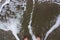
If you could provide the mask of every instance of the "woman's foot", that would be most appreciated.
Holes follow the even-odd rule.
[[[27,36],[25,39],[24,37],[24,40],[28,40]]]
[[[41,40],[40,37],[37,37],[36,40]]]

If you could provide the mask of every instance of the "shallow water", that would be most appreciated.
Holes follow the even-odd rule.
[[[56,19],[56,23],[51,27],[49,31],[48,30],[44,39],[45,40],[46,40],[50,33],[56,29],[60,26],[60,13]]]
[[[33,0],[33,8],[31,13],[30,14],[30,19],[28,27],[30,35],[31,35],[32,39],[32,40],[36,40],[36,38],[34,34],[33,35],[32,25],[31,27],[32,21],[32,19],[33,15],[32,17],[33,14],[35,2],[35,0]]]
[[[0,16],[1,18],[0,18],[1,20],[0,20],[1,22],[4,22],[4,23],[7,22],[8,20],[10,20],[11,17],[14,20],[11,22],[12,23],[12,25],[9,24],[10,26],[15,26],[16,27],[15,24],[16,24],[16,22],[18,21],[18,23],[20,23],[20,25],[19,25],[20,26],[20,29],[18,30],[19,31],[18,34],[17,34],[19,38],[19,39],[17,39],[18,40],[20,39],[20,40],[23,40],[25,37],[28,37],[29,38],[29,40],[34,40],[34,38],[36,39],[36,36],[39,36],[41,38],[41,40],[43,40],[47,31],[52,27],[55,23],[56,22],[56,18],[58,16],[58,14],[60,14],[60,6],[58,4],[52,3],[51,2],[44,2],[43,0],[42,3],[40,2],[39,4],[37,0],[35,1],[35,3],[33,2],[34,0],[26,0],[26,3],[24,3],[25,0],[24,1],[22,0],[20,1],[20,0],[12,0],[10,3],[4,6],[2,9],[2,11]],[[11,31],[8,31],[8,32],[7,31],[0,30],[0,38],[1,40],[16,40],[16,37],[14,37]],[[57,29],[50,33],[50,35],[47,37],[47,40],[60,40],[59,36],[60,37],[60,31],[59,31],[59,28],[57,28]],[[30,21],[33,21],[30,23],[31,25],[30,25],[32,28],[30,28],[31,29],[31,33],[29,32],[28,26]],[[10,29],[13,28],[15,32],[16,31],[17,32],[17,29],[15,29],[12,27]],[[31,18],[31,13],[34,13],[32,14],[32,20],[29,19]],[[6,19],[3,18],[6,17]],[[16,21],[17,18],[18,20]],[[0,25],[3,24],[1,23]],[[34,6],[33,6],[34,3]],[[6,24],[8,26],[7,24],[9,23]],[[26,7],[24,8],[24,7]],[[35,7],[33,8],[33,7]],[[27,10],[25,11],[25,10]],[[2,25],[4,27],[4,26]],[[33,33],[31,34],[31,33]],[[34,34],[32,35],[32,34]],[[27,3],[27,4],[26,3]],[[26,6],[25,5],[26,5]],[[24,9],[24,10],[23,10]],[[23,11],[24,11],[24,12]],[[1,16],[2,16],[2,17]],[[13,18],[14,18],[14,19]],[[6,20],[7,19],[7,20]],[[14,25],[13,25],[14,24]],[[5,27],[6,28],[6,27]],[[18,27],[19,28],[19,27]],[[6,37],[5,37],[6,36]],[[34,36],[34,37],[33,37]]]
[[[24,8],[24,10],[21,10],[21,9],[20,10],[17,10],[16,6],[18,6],[19,5],[20,6],[20,2],[18,1],[17,0],[13,1],[12,0],[10,1],[10,0],[7,0],[2,4],[2,6],[0,7],[0,15],[5,17],[1,17],[3,21],[0,20],[0,29],[4,31],[11,31],[12,34],[12,33],[16,40],[20,40],[20,38],[18,37],[18,35],[17,35],[20,31],[21,30],[21,25],[22,23],[21,23],[22,16],[24,13],[23,13],[26,10],[26,3],[24,1],[20,1],[24,3],[21,3],[22,6],[21,7],[23,7]],[[8,11],[7,13],[8,15],[6,15],[6,13],[2,13],[3,11],[2,9],[3,9],[3,7],[7,6],[8,3],[8,6],[10,9],[7,8],[8,10],[5,11]],[[4,21],[4,19],[8,21]],[[13,5],[11,3],[14,3]],[[11,13],[11,11],[13,12]],[[15,3],[14,3],[15,2]],[[17,2],[18,2],[18,3]],[[9,11],[8,10],[9,10]],[[10,11],[10,12],[9,12]],[[6,17],[7,16],[7,17]],[[4,21],[4,22],[3,21]]]

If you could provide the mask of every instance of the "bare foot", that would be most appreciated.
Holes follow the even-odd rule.
[[[40,37],[37,37],[36,40],[40,40]],[[27,36],[25,39],[24,37],[24,40],[28,40]]]
[[[24,40],[28,40],[27,36],[25,39],[24,37]]]
[[[36,40],[40,40],[40,37],[37,37]]]

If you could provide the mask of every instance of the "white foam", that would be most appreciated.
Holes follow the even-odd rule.
[[[29,32],[32,38],[32,40],[36,40],[36,38],[34,34],[33,33],[31,24],[32,22],[32,16],[34,8],[35,0],[33,0],[33,7],[30,18],[29,25],[28,26]]]
[[[7,22],[4,22],[0,21],[0,29],[5,31],[9,31],[10,30],[16,39],[16,40],[20,40],[20,38],[16,35],[20,32],[21,28],[21,22],[20,22],[24,13],[24,11],[22,10],[17,11],[15,7],[18,5],[20,4],[18,3],[21,3],[16,0],[13,1],[17,2],[15,1],[19,2],[16,4],[15,4],[9,0],[6,0],[4,4],[3,3],[0,9],[0,12],[3,11],[4,11],[4,9],[2,10],[3,7],[8,3],[9,3],[10,10],[14,12],[15,12],[16,16],[16,18],[7,17],[8,21],[7,19]],[[24,6],[24,10],[26,7],[27,6]],[[3,12],[2,12],[2,14],[6,14]],[[12,16],[14,15],[9,15]],[[23,3],[22,5],[24,5]],[[7,11],[7,10],[6,9],[6,11]],[[25,9],[25,11],[26,11],[26,10]]]
[[[5,3],[4,2],[0,8],[0,12],[1,12],[3,7],[10,2],[10,0],[6,0]]]
[[[10,30],[17,40],[19,40],[19,39],[17,35],[20,31],[21,25],[18,19],[8,19],[10,20],[6,22],[8,23],[4,23],[0,21],[0,29],[1,29],[5,31],[9,31]]]
[[[31,15],[30,21],[28,26],[29,32],[32,37],[32,40],[36,40],[36,38],[34,34],[33,33],[31,24],[32,22],[32,12]]]

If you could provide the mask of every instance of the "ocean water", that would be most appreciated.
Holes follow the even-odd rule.
[[[60,5],[59,0],[55,0],[57,1],[53,0],[52,1],[48,0],[47,1],[45,0],[2,0],[2,2],[0,4],[1,5],[0,8],[0,40],[22,40],[26,37],[30,38],[28,39],[31,40],[36,40],[37,35],[38,36],[42,39],[40,40],[59,40],[60,39],[59,36],[60,38],[60,33],[58,27],[59,29],[60,21],[59,23],[60,19]]]

